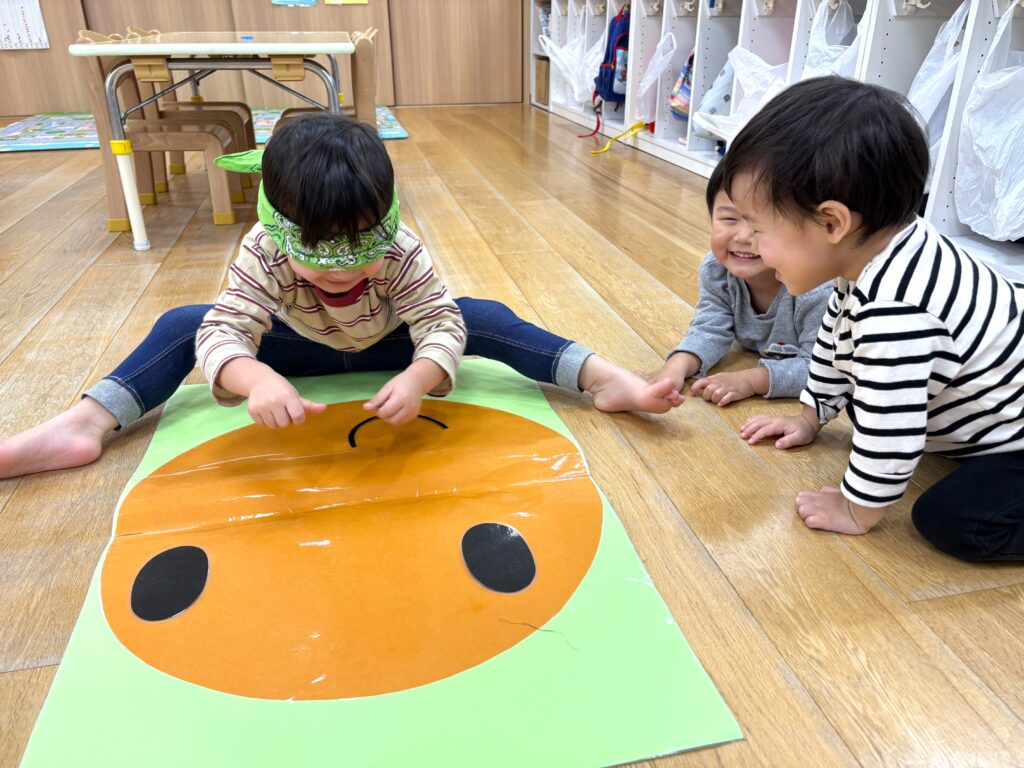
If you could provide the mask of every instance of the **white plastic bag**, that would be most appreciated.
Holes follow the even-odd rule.
[[[699,111],[693,115],[694,122],[704,130],[728,142],[732,140],[753,116],[772,98],[783,91],[787,87],[786,78],[788,64],[784,63],[776,66],[769,65],[751,51],[738,47],[729,52],[728,57],[734,68],[736,81],[742,90],[742,99],[733,104],[731,113],[726,115],[712,115]]]
[[[994,240],[1013,240],[1024,236],[1024,164],[1020,157],[1024,141],[1024,52],[1011,50],[1012,25],[1015,9],[1022,0],[1014,0],[1001,19],[989,50],[965,104],[962,118],[954,196],[960,220],[976,232]]]
[[[838,57],[829,68],[829,73],[847,78],[855,78],[861,40],[866,36],[868,19],[866,14],[856,26],[853,40]]]
[[[657,107],[658,89],[654,87],[662,75],[668,68],[677,49],[675,36],[671,33],[667,33],[659,42],[640,80],[635,101],[635,111],[634,122],[640,122],[649,123],[655,120]]]
[[[557,71],[562,75],[570,89],[574,100],[579,103],[591,102],[594,91],[594,80],[598,73],[604,52],[605,44],[605,34],[588,50],[585,46],[585,37],[581,35],[575,37],[564,46],[558,46],[547,35],[540,35],[538,39],[542,49],[555,65]]]
[[[732,61],[727,59],[726,63],[714,80],[697,107],[692,113],[694,117],[698,112],[708,115],[728,115],[731,110],[731,97],[735,73]],[[692,129],[694,135],[713,140],[718,137],[703,129],[694,119]]]
[[[830,0],[819,0],[811,26],[807,53],[800,77],[794,80],[805,80],[810,78],[837,74],[851,75],[856,64],[856,51],[851,68],[848,51],[851,43],[855,38],[856,30],[852,9],[848,0],[839,0],[837,7],[833,11],[830,5]],[[849,70],[849,74],[835,71],[834,66],[845,53],[847,59],[840,65]]]
[[[907,98],[921,116],[930,147],[930,168],[934,169],[950,101],[954,78],[961,53],[961,38],[965,27],[971,0],[965,0],[950,19],[941,26],[933,44],[910,87]]]

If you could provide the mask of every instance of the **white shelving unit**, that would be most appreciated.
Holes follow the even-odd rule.
[[[634,95],[662,35],[671,32],[677,43],[671,64],[659,82],[654,130],[620,141],[707,177],[720,159],[714,142],[692,134],[692,122],[679,122],[669,115],[668,97],[682,67],[693,50],[695,58],[691,105],[695,110],[734,46],[742,46],[772,65],[787,63],[790,83],[803,68],[813,17],[819,0],[632,0],[626,107],[604,117],[600,133],[610,138],[634,123]],[[1024,280],[1024,244],[996,243],[975,234],[958,221],[953,194],[962,112],[999,21],[1011,0],[972,0],[963,39],[962,52],[924,215],[944,233],[995,264],[1016,279]],[[956,10],[961,0],[932,0],[928,7],[918,7],[919,0],[850,0],[856,22],[863,20],[855,76],[865,82],[881,85],[906,95],[940,27]],[[586,34],[588,44],[596,41],[625,0],[552,0],[552,38],[561,46],[574,35]],[[595,120],[591,106],[575,103],[559,72],[551,70],[550,111],[592,130]],[[1024,44],[1024,12],[1018,10],[1013,31],[1015,48]],[[733,104],[740,95],[734,91]]]
[[[994,265],[1014,279],[1024,280],[1024,244],[992,241],[974,233],[958,220],[953,191],[955,180],[960,130],[960,118],[982,64],[986,57],[999,20],[1010,4],[1010,0],[973,0],[967,22],[961,57],[955,80],[939,153],[934,170],[925,217],[943,233]],[[1019,9],[1013,23],[1013,40],[1018,46],[1024,38],[1024,18]],[[1016,115],[1017,119],[1024,121],[1024,115]]]
[[[531,0],[527,30],[528,30],[529,55],[530,59],[528,70],[529,84],[529,97],[531,104],[546,110],[549,106],[538,99],[537,63],[539,60],[548,61],[548,57],[540,45],[539,38],[545,31],[541,25],[541,12],[546,12],[548,19],[548,34],[557,45],[564,45],[565,33],[564,14],[559,17],[559,9],[565,10],[567,0]],[[559,76],[550,77],[550,61],[548,71],[548,100],[551,96],[550,89],[561,87],[564,91],[564,83]]]
[[[673,34],[677,46],[670,65],[658,84],[657,108],[654,134],[641,137],[639,146],[649,152],[664,157],[666,152],[671,154],[666,159],[681,152],[687,139],[688,122],[679,121],[672,116],[668,103],[668,96],[690,54],[695,51],[694,42],[697,38],[698,20],[697,3],[684,0],[667,0],[661,9],[659,37],[668,34]]]

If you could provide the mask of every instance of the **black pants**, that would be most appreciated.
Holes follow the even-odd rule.
[[[967,459],[953,472],[923,493],[913,507],[912,520],[919,532],[938,549],[961,559],[973,561],[995,561],[1024,560],[1024,451],[989,455]]]

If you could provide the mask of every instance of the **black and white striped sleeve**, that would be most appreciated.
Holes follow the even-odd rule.
[[[835,346],[833,335],[834,329],[839,313],[839,305],[842,295],[838,290],[834,290],[830,295],[809,363],[807,385],[799,397],[802,403],[816,409],[819,421],[824,423],[836,417],[847,404],[851,387],[850,381],[834,369],[833,365]]]
[[[942,321],[918,307],[895,301],[864,303],[859,309],[853,325],[853,351],[849,362],[854,381],[850,414],[854,428],[852,452],[842,485],[844,496],[857,503],[869,507],[887,506],[900,499],[925,448],[928,424],[928,406],[931,393],[940,391],[960,367],[960,359],[948,330]]]

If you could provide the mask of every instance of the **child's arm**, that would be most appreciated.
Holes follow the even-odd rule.
[[[807,384],[810,362],[832,291],[831,286],[824,286],[797,299],[794,316],[795,334],[798,338],[799,350],[796,356],[783,359],[760,359],[757,368],[715,374],[695,382],[691,390],[692,395],[700,395],[706,400],[722,406],[756,395],[762,395],[771,398],[799,396]],[[831,323],[827,331],[830,337]],[[823,355],[829,350],[822,348]]]
[[[896,302],[876,302],[860,306],[854,337],[857,341],[852,354],[851,374],[857,385],[852,394],[853,448],[840,490],[827,485],[818,491],[804,491],[796,497],[796,510],[809,527],[851,534],[866,533],[883,518],[888,508],[901,498],[925,448],[929,425],[929,384],[934,377],[941,381],[952,379],[959,367],[959,356],[948,330],[940,320],[921,310]],[[810,421],[820,410],[806,404],[803,416]],[[750,443],[773,432],[750,433]],[[763,432],[767,428],[766,417],[754,417],[762,420],[756,427]],[[780,440],[776,447],[791,447]]]
[[[797,355],[781,359],[772,359],[762,358],[757,365],[766,372],[766,388],[760,393],[769,398],[798,397],[807,384],[809,369],[816,341],[829,305],[830,298],[834,291],[833,286],[828,284],[796,298],[793,317],[794,335],[797,341]],[[792,346],[787,345],[787,351],[792,350]]]
[[[846,296],[837,289],[829,293],[825,313],[821,320],[808,369],[806,384],[800,395],[800,402],[815,409],[820,423],[824,423],[836,417],[849,402],[852,386],[851,381],[833,368],[835,350],[834,329],[840,310],[840,302]]]
[[[699,285],[700,297],[691,323],[683,339],[669,355],[665,363],[659,371],[644,376],[653,383],[667,377],[673,379],[681,390],[686,379],[692,376],[704,374],[721,360],[729,350],[734,339],[734,316],[731,298],[728,291],[728,273],[710,253],[702,262],[699,274]]]
[[[396,426],[410,421],[418,416],[423,396],[438,389],[448,378],[448,374],[439,366],[431,360],[424,358],[416,359],[401,373],[389,380],[370,401],[364,404],[364,409],[374,411],[379,418]]]
[[[223,370],[230,361],[245,358],[254,362],[263,333],[271,327],[272,317],[282,303],[281,285],[272,277],[274,273],[265,254],[259,246],[258,238],[267,236],[260,230],[257,239],[247,235],[235,260],[229,268],[227,288],[221,293],[198,329],[195,342],[197,361],[211,387],[214,398],[222,405],[237,405],[245,398],[249,388],[243,384],[234,389],[222,385]],[[247,392],[238,392],[243,386]]]
[[[364,407],[375,412],[380,418],[396,426],[418,416],[421,398],[426,394],[446,395],[454,385],[457,368],[466,343],[467,331],[460,311],[444,284],[434,271],[430,257],[424,245],[403,230],[403,258],[391,268],[395,271],[389,279],[388,292],[398,315],[408,326],[414,345],[413,361],[405,371],[389,381]]]
[[[248,411],[254,422],[272,428],[281,428],[304,422],[306,412],[323,412],[327,405],[313,402],[301,397],[293,385],[285,378],[263,363],[249,357],[238,357],[230,360],[221,368],[217,384],[224,390],[240,397],[248,399]]]
[[[851,375],[856,384],[852,394],[850,416],[853,426],[853,448],[841,487],[844,496],[856,504],[874,508],[887,507],[901,498],[924,451],[930,435],[940,440],[949,429],[942,396],[932,399],[933,384],[955,380],[961,368],[961,357],[952,336],[942,320],[916,307],[893,301],[863,303],[857,311],[857,320],[852,331]],[[969,386],[961,390],[960,397],[970,397]]]
[[[701,359],[689,352],[681,351],[674,351],[665,362],[661,368],[644,376],[652,384],[669,378],[677,391],[682,391],[686,380],[697,373],[701,367]]]

